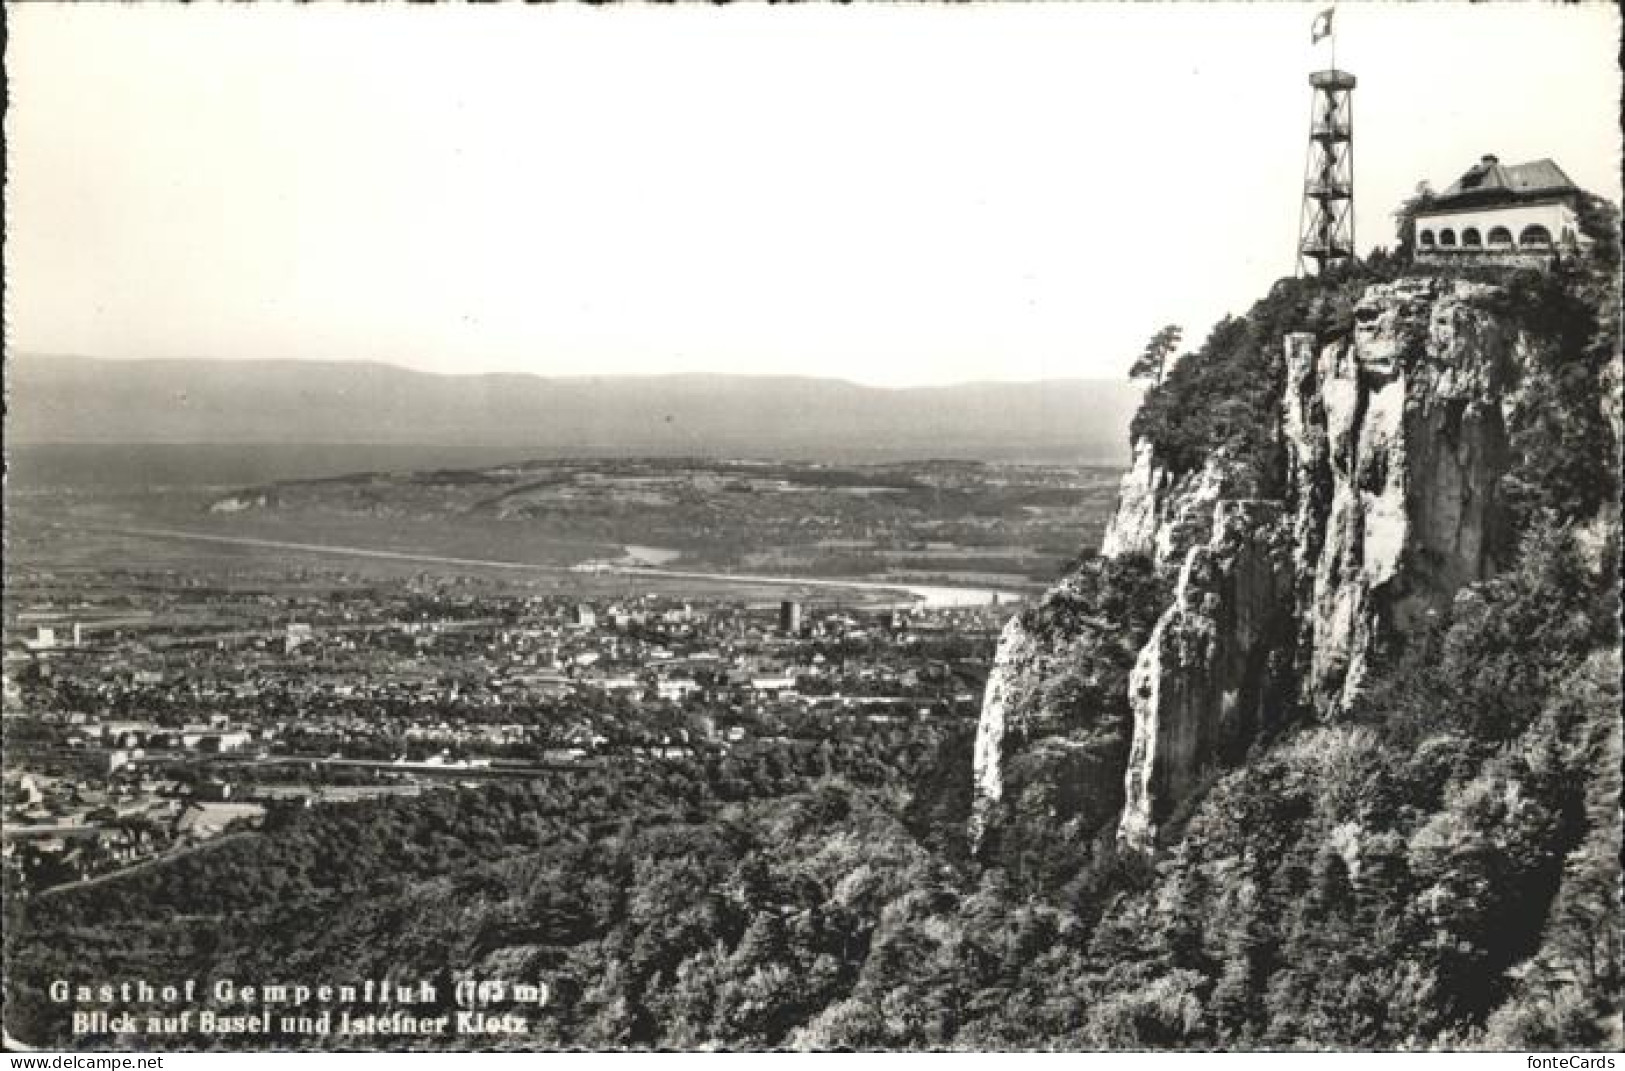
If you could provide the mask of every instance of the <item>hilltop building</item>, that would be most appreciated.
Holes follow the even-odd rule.
[[[1580,241],[1577,208],[1581,192],[1557,164],[1548,158],[1515,165],[1504,165],[1493,155],[1486,155],[1444,192],[1423,205],[1415,215],[1416,253],[1419,260],[1436,262],[1446,260],[1538,266],[1548,265],[1562,249],[1575,249]]]

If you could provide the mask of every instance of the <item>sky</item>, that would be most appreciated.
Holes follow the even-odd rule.
[[[7,352],[87,356],[377,360],[432,372],[567,375],[690,372],[817,375],[882,386],[1122,375],[1162,324],[1183,324],[1189,344],[1293,271],[1310,102],[1307,72],[1330,64],[1329,41],[1310,47],[1310,25],[1325,3],[1092,3],[1002,5],[477,7],[109,4],[8,6]],[[1619,200],[1619,15],[1611,4],[1343,3],[1335,14],[1337,65],[1353,72],[1357,246],[1392,244],[1392,209],[1424,179],[1442,189],[1486,152],[1510,163],[1551,156],[1583,187]]]

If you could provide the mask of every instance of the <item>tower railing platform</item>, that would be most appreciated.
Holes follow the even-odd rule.
[[[1324,243],[1314,240],[1307,240],[1300,247],[1300,254],[1319,260],[1324,259],[1348,258],[1352,256],[1353,251],[1351,246],[1336,242]]]
[[[1309,197],[1322,200],[1339,199],[1348,199],[1352,197],[1352,185],[1348,183],[1328,183],[1312,182],[1305,186],[1305,195]]]
[[[1328,69],[1310,73],[1309,78],[1311,86],[1318,89],[1349,90],[1355,89],[1358,81],[1352,73],[1336,69]]]

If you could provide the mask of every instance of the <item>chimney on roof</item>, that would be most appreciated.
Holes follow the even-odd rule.
[[[1481,163],[1486,167],[1498,164],[1498,158],[1492,154],[1484,154],[1481,159]]]

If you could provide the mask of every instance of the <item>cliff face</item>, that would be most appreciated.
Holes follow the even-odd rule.
[[[1123,804],[1123,766],[1128,753],[1131,718],[1127,682],[1137,654],[1151,632],[1166,587],[1146,565],[1128,557],[1120,562],[1103,558],[1051,588],[1039,604],[1009,621],[1002,633],[979,724],[974,753],[975,810],[972,833],[978,840],[1001,813],[1061,813],[1080,830],[1094,830],[1115,819]]]
[[[1141,440],[1134,445],[1133,464],[1120,483],[1118,506],[1105,531],[1101,553],[1109,558],[1135,554],[1149,557],[1160,570],[1178,570],[1190,548],[1207,540],[1211,531],[1214,505],[1222,499],[1246,496],[1250,483],[1241,467],[1223,452],[1209,458],[1196,473],[1175,475],[1158,463],[1151,443]]]
[[[1173,473],[1159,464],[1151,443],[1139,442],[1101,553],[1110,559],[1143,555],[1174,582],[1172,597],[1139,652],[1127,683],[1133,731],[1122,769],[1118,834],[1125,842],[1148,846],[1172,809],[1196,790],[1204,773],[1238,759],[1258,733],[1300,711],[1335,719],[1357,695],[1373,662],[1400,645],[1463,585],[1487,575],[1498,553],[1496,484],[1509,464],[1503,409],[1534,343],[1494,307],[1495,287],[1463,281],[1409,279],[1370,287],[1355,307],[1353,329],[1329,340],[1302,333],[1281,338],[1282,399],[1275,429],[1285,468],[1268,483],[1285,490],[1278,500],[1250,498],[1259,480],[1221,448],[1197,472]],[[1125,636],[1108,621],[1093,621],[1092,633],[1035,637],[1019,618],[1006,628],[988,688],[976,748],[976,779],[981,823],[1009,792],[1016,748],[1033,746],[1030,730],[1014,740],[1007,727],[1035,722],[1035,699],[1077,646]]]
[[[1236,758],[1255,734],[1282,713],[1274,701],[1286,682],[1292,633],[1291,602],[1294,572],[1290,534],[1280,503],[1257,501],[1220,501],[1215,507],[1210,541],[1189,551],[1178,578],[1173,599],[1138,658],[1129,682],[1134,731],[1125,776],[1125,803],[1118,830],[1125,841],[1146,846],[1169,807],[1187,795],[1205,767]]]
[[[1002,630],[993,667],[984,697],[973,754],[973,774],[978,813],[973,818],[975,834],[979,837],[984,814],[989,807],[1001,801],[1004,793],[1005,769],[1008,753],[1006,738],[1011,730],[1012,718],[1036,708],[1035,698],[1031,693],[1044,677],[1046,668],[1040,661],[1042,657],[1037,640],[1017,617],[1010,620]]]
[[[1503,410],[1516,369],[1527,360],[1527,338],[1486,308],[1493,289],[1482,284],[1425,280],[1373,288],[1356,308],[1353,336],[1320,346],[1311,335],[1292,335],[1285,339],[1287,380],[1281,423],[1294,511],[1299,663],[1305,674],[1300,698],[1321,715],[1334,715],[1349,705],[1383,645],[1415,630],[1462,586],[1484,576],[1493,563],[1497,510],[1494,487],[1509,463]]]

